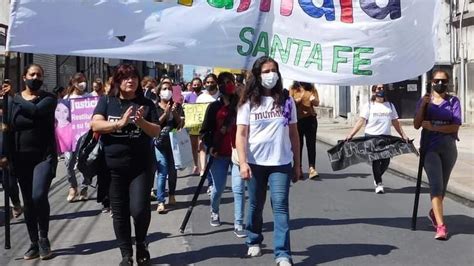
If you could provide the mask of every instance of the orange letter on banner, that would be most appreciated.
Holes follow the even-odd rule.
[[[178,4],[186,6],[192,6],[193,2],[193,0],[178,0]]]

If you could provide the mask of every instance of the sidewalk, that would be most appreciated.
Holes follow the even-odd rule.
[[[458,156],[457,161],[450,178],[447,191],[472,203],[474,202],[474,183],[473,179],[474,171],[474,126],[461,126],[459,133],[460,142],[457,142]],[[343,140],[351,130],[352,126],[344,118],[332,119],[322,118],[318,120],[317,140],[332,145],[336,144],[338,140]],[[419,158],[413,154],[405,154],[392,159],[389,168],[406,176],[416,180],[418,168]],[[415,139],[414,144],[419,149],[420,134],[421,130],[415,130],[411,120],[401,120],[402,126],[408,137]],[[428,183],[425,173],[423,173],[423,182]],[[357,136],[362,136],[364,131],[362,127]],[[392,135],[398,136],[398,134],[392,127]]]

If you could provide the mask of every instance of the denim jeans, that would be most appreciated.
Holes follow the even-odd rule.
[[[160,150],[155,148],[155,152],[157,164],[157,169],[155,177],[156,179],[157,197],[157,201],[161,203],[165,203],[166,179],[168,175],[168,181],[169,195],[173,195],[175,194],[177,179],[177,175],[174,163],[173,155],[171,150],[164,149]]]
[[[232,190],[234,198],[234,225],[243,225],[245,210],[245,181],[241,178],[240,173],[240,169],[238,165],[234,164],[232,166]]]
[[[274,255],[277,261],[285,258],[291,260],[290,236],[289,221],[289,198],[290,176],[292,169],[291,164],[279,166],[263,166],[250,164],[252,172],[252,178],[248,181],[249,205],[246,228],[248,237],[246,242],[249,246],[263,243],[262,227],[263,219],[262,214],[266,198],[267,186],[269,184],[271,195],[271,199],[274,221]]]
[[[211,211],[218,214],[219,212],[219,208],[221,197],[226,185],[228,171],[231,164],[232,163],[230,157],[218,157],[213,159],[213,162],[211,166],[210,173],[212,177],[213,183],[213,188],[211,194]]]
[[[64,154],[65,160],[64,160],[66,168],[67,168],[68,181],[70,185],[70,187],[78,189],[78,183],[75,169],[77,161],[77,151],[73,152],[65,152]],[[81,185],[79,189],[82,190],[84,189],[87,190],[87,186],[90,185],[85,178],[84,179],[82,175],[80,172],[78,173],[81,177],[82,181]]]

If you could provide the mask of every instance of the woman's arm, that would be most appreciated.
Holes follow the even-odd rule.
[[[242,179],[247,180],[251,178],[252,174],[249,166],[247,162],[247,156],[248,136],[249,126],[247,125],[237,125],[236,136],[236,150],[237,150],[240,169],[240,174]]]
[[[136,112],[134,120],[135,124],[140,128],[149,136],[153,138],[154,137],[158,136],[160,133],[161,127],[158,125],[154,123],[148,121],[143,117],[145,112],[145,107],[141,106]]]
[[[291,148],[293,153],[293,157],[294,165],[293,164],[294,170],[294,174],[293,181],[296,182],[301,176],[301,165],[300,150],[300,146],[299,135],[296,123],[294,123],[289,125],[289,136],[291,144]]]
[[[319,106],[320,102],[319,100],[319,96],[317,91],[318,90],[314,89],[312,95],[312,97],[310,97],[311,103],[314,106]]]
[[[404,132],[403,129],[400,124],[398,119],[393,119],[392,122],[392,124],[401,137],[407,141],[408,141],[408,138]]]
[[[346,138],[346,140],[348,140],[352,139],[355,134],[359,131],[366,122],[366,119],[362,117],[360,117],[358,121],[357,121],[355,125],[349,134]]]
[[[456,124],[442,125],[431,125],[433,124],[429,121],[423,121],[421,125],[424,129],[426,129],[430,131],[434,131],[447,134],[457,133],[459,130],[460,125]]]
[[[428,94],[426,94],[422,99],[415,116],[413,124],[415,129],[419,129],[422,125],[422,123],[425,118],[425,114],[427,107],[431,100],[431,96]]]
[[[101,114],[95,114],[92,118],[92,120],[90,124],[91,128],[93,131],[101,134],[106,134],[114,132],[122,128],[127,124],[133,109],[133,107],[129,107],[124,114],[120,120],[116,121],[107,121],[103,115]]]

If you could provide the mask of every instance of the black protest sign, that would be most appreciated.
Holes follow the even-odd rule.
[[[341,141],[335,146],[331,148],[327,151],[332,168],[335,171],[344,169],[351,165],[357,164],[363,162],[370,162],[376,160],[390,158],[403,154],[412,153],[419,155],[412,141],[407,142],[403,139],[393,136],[387,136],[375,136],[354,138],[349,141]]]

